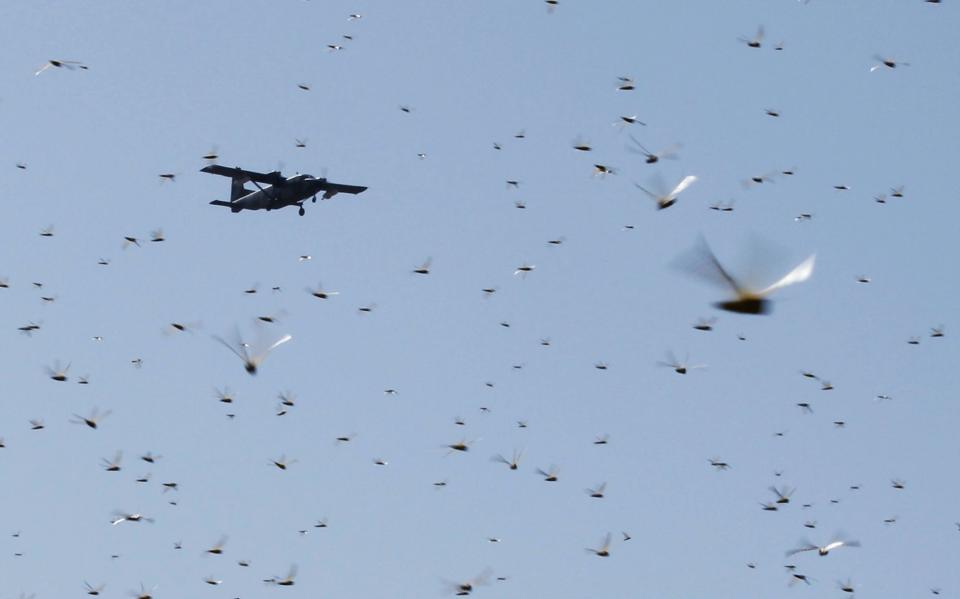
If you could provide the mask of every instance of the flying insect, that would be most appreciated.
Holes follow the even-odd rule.
[[[766,297],[778,289],[796,283],[806,281],[813,273],[816,255],[811,255],[778,280],[762,289],[751,289],[730,275],[720,263],[704,239],[700,236],[696,247],[683,261],[682,268],[705,279],[730,289],[734,292],[735,297],[729,300],[714,303],[715,307],[723,310],[746,314],[768,314],[772,309],[772,302]]]
[[[234,345],[215,335],[213,338],[229,349],[243,361],[245,369],[250,375],[255,375],[260,365],[269,353],[274,349],[292,339],[292,335],[287,334],[272,343],[267,347],[258,353],[251,354],[249,344],[239,341]]]

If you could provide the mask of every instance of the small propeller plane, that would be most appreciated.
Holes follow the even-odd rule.
[[[315,203],[318,195],[322,192],[322,199],[328,199],[339,193],[357,194],[367,190],[365,186],[346,185],[328,182],[325,177],[317,178],[311,175],[301,174],[286,178],[278,171],[262,173],[212,164],[200,170],[202,172],[230,177],[232,181],[230,201],[216,200],[209,202],[213,205],[230,207],[234,213],[244,210],[272,210],[294,205],[298,206],[300,217],[306,213],[303,204],[310,196]],[[245,184],[251,181],[257,189],[246,189]]]

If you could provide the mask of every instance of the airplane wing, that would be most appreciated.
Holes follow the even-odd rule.
[[[248,180],[260,183],[275,185],[281,185],[285,180],[278,170],[270,173],[261,173],[238,168],[226,167],[214,164],[204,167],[201,172],[239,179]]]
[[[366,190],[366,186],[347,185],[343,184],[331,183],[327,182],[323,189],[332,195],[336,193],[341,193],[358,194]]]

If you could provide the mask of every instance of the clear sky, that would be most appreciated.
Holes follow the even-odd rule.
[[[665,2],[562,0],[551,13],[542,0],[429,1],[37,1],[3,2],[4,51],[0,53],[0,170],[5,208],[0,227],[0,407],[0,599],[84,596],[83,582],[107,584],[102,597],[123,597],[142,585],[156,597],[441,597],[455,594],[449,583],[491,573],[473,595],[507,598],[844,596],[836,581],[851,580],[858,597],[958,596],[957,408],[957,187],[960,12],[952,0]],[[311,174],[370,189],[295,209],[235,214],[207,202],[229,197],[229,180],[198,172],[214,147],[223,165]],[[730,271],[769,283],[814,252],[818,260],[811,280],[777,291],[770,316],[738,315],[711,307],[728,296],[674,266],[702,234]],[[255,346],[291,334],[251,378],[238,359],[211,337],[238,335]],[[671,187],[689,174],[699,179],[662,212],[634,185]],[[784,557],[805,538],[821,546],[842,534],[862,547]],[[654,152],[681,143],[676,159],[646,165],[630,135]],[[669,351],[699,367],[682,376],[658,364]],[[795,489],[789,503],[764,512],[771,485]],[[111,412],[95,430],[69,421],[94,409]],[[88,69],[35,71],[51,59],[81,61]],[[295,564],[300,568],[293,587],[264,585]],[[156,520],[109,524],[119,509]],[[69,363],[68,381],[52,381],[45,368]],[[813,582],[788,588],[790,563]],[[490,458],[523,451],[516,471]],[[121,471],[106,472],[100,461],[122,451]],[[277,416],[278,393],[293,393],[296,404]],[[711,332],[694,330],[697,318],[717,317]],[[590,554],[610,532],[609,558]],[[320,286],[340,294],[318,300],[305,291]],[[553,466],[559,480],[545,483],[535,470]],[[877,53],[899,63],[872,71]],[[635,90],[620,92],[618,76],[633,78]],[[220,403],[214,390],[227,387],[235,402]],[[774,180],[747,187],[743,181],[770,173]],[[222,556],[204,553],[227,534]],[[759,49],[745,42],[763,25]],[[622,115],[647,123],[614,127]],[[429,257],[430,275],[411,273]],[[585,492],[606,482],[603,499]],[[834,387],[800,376],[807,369]],[[594,163],[615,169],[595,177]]]

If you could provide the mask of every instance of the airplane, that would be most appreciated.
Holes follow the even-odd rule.
[[[339,193],[357,194],[367,190],[365,186],[346,185],[328,182],[325,177],[317,178],[311,175],[299,174],[285,179],[279,171],[262,173],[213,164],[201,169],[202,172],[230,177],[232,181],[230,201],[216,200],[210,202],[211,205],[230,207],[232,212],[236,213],[242,210],[272,210],[294,205],[299,206],[299,216],[306,214],[303,204],[309,197],[315,204],[318,193],[323,192],[322,199],[328,199]],[[244,187],[247,182],[252,182],[257,189],[252,190]]]

